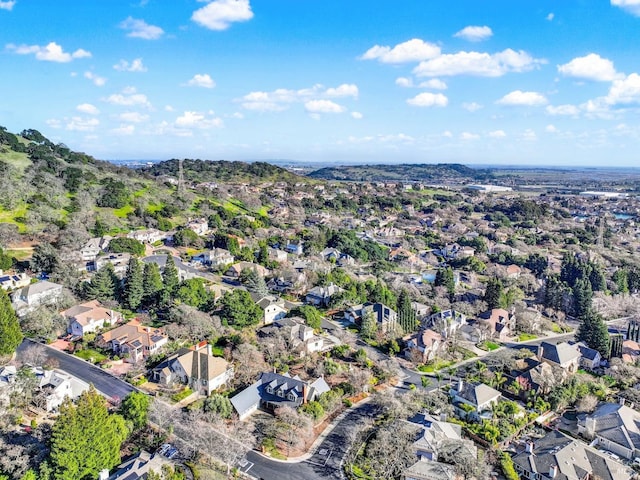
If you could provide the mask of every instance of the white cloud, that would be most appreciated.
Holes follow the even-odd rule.
[[[120,60],[118,64],[114,65],[113,68],[118,71],[135,72],[146,72],[147,68],[143,64],[142,58],[137,58],[129,62],[123,59]]]
[[[91,115],[98,115],[100,112],[98,108],[91,104],[87,103],[82,103],[84,104],[79,104],[76,108],[76,110],[82,113],[88,114]]]
[[[501,105],[512,106],[541,106],[546,104],[547,100],[545,96],[537,92],[524,92],[520,90],[516,90],[506,95],[496,102]]]
[[[636,16],[640,16],[640,0],[611,0],[611,5],[621,8],[626,11]]]
[[[97,118],[84,118],[75,116],[70,119],[65,119],[66,123],[65,129],[71,131],[94,131],[96,127],[101,123]]]
[[[444,131],[441,136],[445,138],[453,138],[453,135],[451,131],[447,130],[448,131]]]
[[[486,26],[468,26],[454,34],[454,37],[462,38],[469,41],[476,42],[482,41],[487,39],[491,37],[493,33],[490,27]]]
[[[133,125],[122,125],[118,127],[110,130],[111,133],[115,135],[124,136],[129,136],[134,134],[135,132],[135,126]]]
[[[408,88],[413,87],[413,82],[411,78],[403,77],[399,77],[395,80],[395,84],[401,87],[403,87]]]
[[[14,0],[10,0],[6,1],[0,1],[0,10],[4,10],[11,11],[16,3],[16,1]]]
[[[531,129],[526,129],[521,136],[523,140],[528,141],[533,141],[537,140],[537,136],[535,132]]]
[[[45,122],[48,126],[52,128],[57,129],[61,128],[61,121],[58,119],[47,119]]]
[[[118,120],[129,123],[140,123],[145,122],[149,119],[149,115],[138,112],[126,112],[118,115]]]
[[[507,136],[504,130],[497,130],[489,132],[489,137],[494,138],[504,138]]]
[[[466,75],[489,77],[498,77],[510,72],[524,72],[529,71],[546,62],[545,60],[532,58],[527,52],[507,49],[503,51],[491,54],[485,52],[463,51],[452,54],[444,54],[437,57],[420,63],[413,71],[414,75],[427,77]]]
[[[611,60],[599,56],[598,54],[591,53],[585,56],[575,58],[563,65],[558,65],[558,70],[563,76],[595,81],[612,81],[621,76],[617,73]]]
[[[235,112],[229,116],[232,118],[237,119],[244,119],[244,115],[240,112]]]
[[[32,46],[22,45],[7,44],[6,49],[22,55],[35,54],[35,59],[43,61],[49,61],[61,63],[66,63],[70,62],[74,59],[86,58],[91,57],[91,53],[83,49],[78,49],[72,53],[64,52],[63,48],[55,42],[51,42],[45,46],[31,45]]]
[[[114,105],[127,106],[133,106],[138,105],[146,107],[151,109],[151,104],[148,100],[147,96],[143,94],[138,93],[134,87],[126,87],[121,94],[112,94],[104,100],[109,103]]]
[[[550,124],[545,127],[545,131],[549,133],[557,133],[558,131],[556,127],[552,124]]]
[[[355,111],[354,111],[352,112],[351,113],[351,117],[355,119],[359,120],[363,118],[363,114],[359,112]]]
[[[546,111],[549,115],[558,116],[575,116],[579,114],[581,110],[577,106],[569,104],[554,106],[550,105],[546,107]]]
[[[421,82],[419,85],[420,88],[425,88],[441,90],[445,90],[448,88],[446,83],[443,81],[439,79],[434,78],[424,82]]]
[[[466,102],[462,104],[463,108],[472,113],[479,110],[483,108],[483,105],[480,104],[476,102]]]
[[[241,22],[250,20],[254,16],[250,5],[249,0],[216,0],[203,7],[195,11],[192,15],[191,19],[198,24],[206,28],[213,30],[226,30],[233,22]]]
[[[202,129],[219,128],[223,126],[223,120],[217,117],[208,118],[205,114],[193,111],[185,111],[182,115],[176,118],[175,125],[177,128],[190,129]]]
[[[191,86],[207,88],[214,88],[216,85],[215,81],[211,78],[209,74],[195,74],[194,77],[189,80],[185,85],[187,86]]]
[[[173,112],[174,110],[173,106],[169,105],[165,105],[164,110],[169,112]]]
[[[554,19],[555,15],[553,12],[551,12],[545,17],[547,21],[552,21]]]
[[[328,88],[325,93],[329,97],[346,97],[350,96],[355,98],[358,96],[359,92],[357,85],[353,84],[343,84],[335,88]]]
[[[88,71],[84,72],[84,77],[90,80],[97,86],[103,86],[106,84],[107,80],[106,78],[98,76],[92,72]]]
[[[332,101],[328,100],[311,100],[304,103],[305,110],[310,113],[341,113],[345,111],[344,107]]]
[[[135,38],[139,38],[147,40],[155,40],[160,38],[164,34],[164,30],[160,27],[148,24],[143,19],[135,19],[129,16],[126,20],[122,21],[119,26],[120,28],[128,31],[127,37]]]
[[[375,45],[365,52],[360,58],[364,60],[369,60],[376,59],[382,63],[396,64],[400,63],[417,62],[438,57],[442,50],[437,45],[426,42],[420,39],[415,38],[392,47]]]
[[[434,106],[443,107],[447,106],[448,102],[448,98],[444,95],[440,93],[436,94],[429,92],[423,92],[410,99],[406,100],[409,105],[421,107],[430,107]]]
[[[633,73],[622,79],[615,80],[610,88],[608,95],[607,95],[604,100],[608,105],[631,104],[640,103],[640,75],[636,73]]]
[[[460,135],[460,139],[463,140],[467,141],[472,140],[476,140],[480,138],[480,135],[468,132],[462,132]]]

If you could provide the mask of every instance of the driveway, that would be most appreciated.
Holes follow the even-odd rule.
[[[93,384],[96,389],[104,395],[112,399],[122,399],[131,392],[136,391],[135,387],[113,376],[104,370],[78,358],[45,345],[41,345],[46,349],[47,355],[57,361],[57,368],[66,372],[82,380],[88,384]],[[40,344],[29,339],[25,339],[19,347],[17,351],[17,358],[20,359],[21,353],[29,346],[33,344],[40,345]]]

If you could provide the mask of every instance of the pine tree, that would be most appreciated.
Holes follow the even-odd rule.
[[[249,292],[257,294],[264,297],[268,295],[269,293],[266,283],[263,277],[258,273],[256,269],[251,268],[243,270],[241,274],[241,280],[242,284],[246,287]]]
[[[398,297],[397,305],[399,324],[405,333],[411,333],[415,331],[417,327],[417,321],[416,312],[412,305],[410,297],[406,289],[402,289]]]
[[[132,311],[136,311],[140,305],[144,294],[143,279],[141,265],[137,258],[131,257],[128,264],[125,279],[123,295],[123,300],[126,307]]]
[[[371,310],[364,313],[364,314],[361,320],[360,329],[360,336],[364,339],[374,339],[378,330],[377,322],[374,314]]]
[[[0,289],[0,355],[8,355],[13,354],[22,341],[23,336],[21,331],[19,322],[7,294],[4,290]]]
[[[582,318],[588,314],[591,310],[592,300],[593,294],[590,282],[586,279],[578,279],[573,287],[574,309],[574,315],[578,318]]]
[[[436,273],[436,277],[434,282],[435,286],[442,286],[446,287],[448,293],[451,301],[454,299],[455,293],[455,280],[453,270],[449,267],[439,269]]]
[[[582,322],[578,330],[576,337],[579,341],[584,341],[589,347],[598,351],[603,358],[608,358],[610,353],[609,348],[609,337],[607,325],[603,320],[601,316],[589,310],[582,318]]]
[[[492,278],[488,281],[485,292],[484,299],[487,305],[490,310],[500,307],[503,291],[503,286],[501,281],[497,278]]]
[[[114,414],[109,414],[103,397],[91,386],[89,390],[82,394],[75,405],[67,398],[60,408],[60,413],[52,429],[51,448],[50,456],[52,464],[54,480],[80,480],[88,478],[97,478],[99,473],[103,469],[110,469],[120,462],[120,446],[127,436],[127,430],[124,419],[120,415]]]
[[[180,282],[178,271],[173,258],[171,255],[167,255],[166,263],[162,275],[164,287],[163,286],[162,297],[163,303],[168,303],[174,299]]]
[[[84,291],[86,296],[91,299],[97,299],[101,301],[113,300],[116,297],[119,280],[115,273],[113,265],[110,263],[106,263],[93,277],[90,282],[85,284]]]
[[[145,263],[143,273],[143,303],[147,306],[151,306],[157,302],[161,291],[163,290],[163,283],[159,268],[156,263]]]

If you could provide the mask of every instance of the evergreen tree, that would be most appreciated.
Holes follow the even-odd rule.
[[[155,263],[145,263],[143,273],[143,302],[146,306],[150,306],[156,303],[160,294],[163,289],[162,277],[158,265]]]
[[[174,259],[172,255],[167,255],[167,259],[165,265],[162,275],[164,287],[163,286],[162,297],[163,303],[167,304],[174,299],[180,282],[177,268]]]
[[[417,319],[416,312],[412,305],[410,297],[406,289],[402,289],[398,297],[397,303],[397,307],[399,323],[405,333],[411,333],[415,331],[417,327]]]
[[[0,355],[9,355],[13,354],[22,341],[23,336],[21,331],[19,322],[8,296],[4,290],[0,289]]]
[[[125,306],[132,311],[136,311],[141,304],[144,293],[142,269],[140,263],[137,258],[131,257],[128,264],[125,277],[123,299]]]
[[[360,329],[360,335],[364,340],[376,338],[375,337],[378,330],[377,322],[374,313],[371,311],[367,311],[363,316],[361,320]]]
[[[624,294],[629,293],[629,288],[628,273],[627,269],[623,268],[618,268],[615,272],[612,279],[616,285],[617,294],[618,293]]]
[[[106,301],[115,299],[117,292],[117,288],[120,282],[115,273],[113,265],[111,263],[107,263],[96,273],[95,273],[90,282],[84,284],[84,290],[85,296],[91,299],[97,299],[101,301]]]
[[[591,307],[593,294],[590,282],[586,279],[578,279],[575,284],[572,290],[573,291],[574,305],[574,316],[581,319],[591,311]]]
[[[261,242],[258,250],[256,253],[255,257],[256,263],[266,266],[269,261],[268,250],[266,243],[262,242]]]
[[[240,279],[242,284],[246,287],[249,292],[257,294],[261,296],[265,296],[269,294],[269,292],[265,281],[263,277],[258,273],[256,269],[251,268],[249,269],[244,269],[241,274]]]
[[[446,287],[448,293],[451,301],[455,294],[455,280],[453,270],[449,267],[439,269],[436,273],[435,281],[434,282],[435,286],[442,286]]]
[[[599,264],[591,263],[591,267],[589,275],[589,283],[590,281],[592,291],[602,291],[606,290],[606,277],[602,268]]]
[[[263,311],[252,299],[249,292],[237,289],[230,292],[225,293],[219,302],[220,306],[219,314],[223,322],[236,328],[242,328],[249,325],[253,325],[259,323],[263,316]]]
[[[584,341],[589,347],[598,351],[603,358],[609,358],[609,337],[607,325],[603,320],[601,316],[589,310],[582,318],[582,322],[578,330],[576,337],[579,341]]]
[[[132,392],[125,397],[120,406],[119,411],[123,418],[131,423],[134,430],[138,430],[146,426],[148,413],[151,401],[151,397],[141,392]]]
[[[497,278],[491,278],[488,282],[486,288],[484,298],[484,300],[487,304],[489,310],[501,307],[500,306],[503,293],[503,286],[501,280]]]
[[[127,436],[127,430],[124,419],[120,415],[108,413],[104,397],[91,386],[89,390],[82,394],[75,405],[67,398],[60,408],[60,413],[52,429],[51,448],[50,458],[51,458],[54,480],[82,480],[90,478],[98,478],[99,472],[103,469],[111,469],[120,462],[120,446]]]

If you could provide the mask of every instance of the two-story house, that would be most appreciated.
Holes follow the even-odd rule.
[[[422,363],[425,363],[435,359],[443,344],[443,337],[438,333],[431,329],[423,329],[421,331],[403,338],[407,346],[405,353],[405,357],[412,360],[419,357]]]
[[[632,459],[640,456],[640,413],[624,404],[622,397],[620,403],[608,403],[602,404],[591,414],[578,418],[578,433],[590,440],[595,440],[598,447],[607,450],[627,459]]]
[[[288,311],[286,307],[286,303],[283,299],[273,295],[262,296],[262,295],[256,293],[252,293],[251,296],[254,301],[263,311],[263,316],[262,320],[264,325],[269,325],[275,321],[283,318],[287,315]]]
[[[89,333],[94,333],[103,328],[113,325],[122,319],[122,315],[114,310],[103,307],[98,300],[94,300],[70,308],[60,313],[68,322],[68,332],[73,335],[81,337]]]
[[[143,360],[154,354],[159,352],[162,347],[168,343],[168,338],[162,329],[142,325],[140,321],[136,319],[109,331],[102,333],[97,337],[96,342],[99,346],[112,350],[114,354],[124,356],[126,361],[131,363],[135,363]]]
[[[341,293],[344,291],[341,287],[331,284],[325,287],[319,286],[314,287],[307,292],[305,296],[305,300],[308,304],[316,306],[320,306],[324,307],[328,306],[330,302],[332,297],[337,294]]]
[[[43,305],[51,305],[61,300],[63,293],[63,289],[62,285],[44,280],[30,284],[14,292],[11,297],[13,306],[18,316],[23,316]]]
[[[551,364],[550,365],[559,367],[567,373],[574,373],[578,371],[581,356],[579,348],[575,345],[564,342],[556,344],[552,344],[547,342],[542,342],[538,348],[537,356],[539,361]]]
[[[452,402],[458,414],[462,417],[470,417],[476,419],[482,417],[483,414],[491,411],[491,406],[499,402],[501,395],[499,391],[483,383],[477,382],[466,382],[460,379],[456,387],[451,389],[449,393],[452,398]],[[467,405],[472,408],[470,416],[466,408],[461,405]]]

